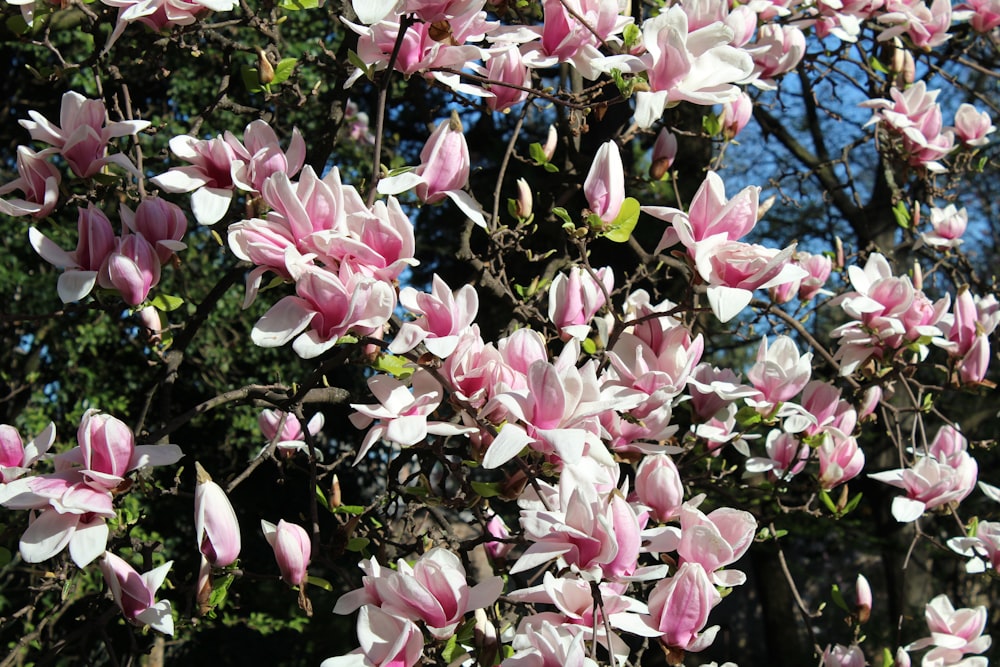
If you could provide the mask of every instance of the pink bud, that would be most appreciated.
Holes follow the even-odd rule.
[[[733,101],[724,103],[722,109],[720,120],[724,135],[727,139],[731,139],[738,135],[747,124],[752,115],[753,104],[751,99],[745,92],[741,92]]]
[[[140,234],[128,234],[120,239],[116,249],[109,257],[101,271],[98,280],[102,287],[113,288],[119,291],[124,301],[130,305],[135,306],[145,301],[151,288],[160,281],[160,261],[153,246]]]
[[[23,442],[19,433],[16,429],[8,425],[4,424],[0,426],[0,468],[13,467],[19,467],[24,461],[24,451]],[[0,474],[0,481],[7,482],[8,480]]]
[[[989,114],[985,111],[979,112],[971,104],[962,104],[955,113],[955,130],[957,137],[970,146],[982,146],[990,143],[986,136],[996,130],[991,121]]]
[[[668,455],[652,455],[644,458],[637,471],[635,483],[636,491],[640,501],[651,508],[653,515],[658,521],[665,522],[677,517],[683,502],[684,489],[677,467]]]
[[[605,222],[612,222],[618,215],[625,198],[624,171],[619,148],[613,141],[608,141],[599,148],[584,184],[584,191],[590,210]]]
[[[860,623],[866,623],[870,617],[873,602],[870,584],[864,576],[859,574],[856,583],[856,611],[858,619]]]
[[[124,223],[134,232],[142,235],[155,249],[161,264],[168,262],[176,250],[185,247],[181,241],[186,233],[188,224],[186,217],[180,207],[157,197],[152,197],[141,200],[134,214],[126,207],[122,207],[121,216]]]
[[[558,140],[558,134],[555,126],[550,124],[546,140],[543,146],[543,153],[547,161],[551,161],[554,156]]]
[[[134,436],[130,428],[115,417],[91,409],[84,413],[79,426],[77,436],[85,473],[92,482],[109,489],[117,487],[130,467],[135,449]]]
[[[862,397],[862,401],[858,409],[858,419],[862,420],[874,413],[882,399],[882,392],[881,387],[874,385],[866,390]]]
[[[516,201],[518,218],[526,219],[532,215],[533,205],[533,198],[531,190],[527,182],[522,178],[518,178],[516,182],[517,186],[518,196]]]
[[[676,156],[678,144],[676,136],[665,128],[660,131],[652,151],[652,161],[649,170],[650,177],[654,180],[659,180],[663,179],[674,162]]]
[[[416,171],[417,175],[421,176],[424,182],[416,186],[417,196],[426,203],[435,203],[446,198],[446,192],[460,190],[468,183],[470,168],[470,156],[462,125],[457,113],[454,111],[450,119],[439,124],[428,140],[421,152],[421,164]]]
[[[495,541],[488,541],[484,543],[484,547],[491,559],[495,562],[503,562],[509,553],[513,548],[515,544]],[[487,523],[486,530],[493,538],[504,539],[510,538],[510,534],[509,529],[501,516],[494,514]]]
[[[197,483],[195,495],[195,527],[200,551],[210,564],[221,567],[229,566],[239,557],[241,546],[240,530],[235,512],[223,489],[213,481],[206,471],[196,462]]]
[[[687,651],[699,651],[711,645],[719,626],[702,633],[711,609],[722,600],[702,565],[692,562],[685,562],[673,576],[659,582],[650,594],[648,605],[655,627],[663,633],[661,640],[665,645]]]
[[[87,209],[79,209],[78,224],[79,241],[76,250],[70,254],[80,269],[88,271],[98,271],[115,247],[115,236],[110,222],[104,213],[91,204]]]
[[[159,343],[162,339],[163,324],[159,312],[155,307],[147,306],[136,313],[139,323],[150,343]]]
[[[148,572],[140,574],[125,561],[112,553],[106,551],[100,565],[103,576],[116,603],[121,609],[125,618],[134,623],[142,625],[149,625],[159,631],[169,635],[173,635],[173,623],[169,601],[155,602],[155,594],[163,582],[170,568],[172,560]]]
[[[280,520],[277,526],[269,522],[261,520],[261,524],[265,538],[274,551],[275,557],[282,574],[282,579],[291,586],[302,586],[307,581],[307,568],[309,564],[311,555],[311,542],[308,534],[305,529],[296,524]]]

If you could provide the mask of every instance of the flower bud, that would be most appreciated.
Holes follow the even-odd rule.
[[[856,583],[856,613],[859,623],[866,623],[870,617],[873,602],[870,584],[864,576],[859,574]]]
[[[241,539],[238,521],[234,510],[223,489],[213,481],[207,472],[196,462],[197,485],[195,495],[195,527],[200,551],[209,563],[215,566],[224,567],[233,563],[239,555],[241,547]]]
[[[652,162],[649,169],[650,178],[657,181],[665,177],[675,160],[678,146],[676,136],[664,127],[659,134],[653,148],[652,155]]]
[[[542,148],[546,160],[551,161],[554,156],[558,140],[558,134],[554,125],[550,125],[548,132],[546,141]]]
[[[262,520],[261,524],[265,538],[273,550],[284,581],[293,586],[301,586],[307,581],[307,569],[311,556],[311,540],[305,529],[298,525],[281,520],[277,525]]]
[[[518,178],[517,181],[518,196],[516,202],[518,218],[525,219],[531,217],[533,210],[533,198],[531,190],[527,182],[522,178]]]

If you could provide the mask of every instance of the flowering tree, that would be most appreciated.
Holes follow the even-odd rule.
[[[991,266],[996,201],[983,196],[998,167],[992,144],[1000,8],[989,2],[688,2],[414,0],[248,3],[166,0],[62,5],[8,0],[5,49],[59,99],[28,82],[11,82],[15,128],[0,194],[11,258],[2,316],[8,350],[0,441],[0,505],[4,505],[4,664],[77,658],[88,663],[209,659],[337,666],[663,664],[988,665],[990,577],[1000,569],[990,450],[996,427],[991,341],[1000,318]],[[214,658],[240,627],[256,637],[237,657]],[[798,206],[811,221],[784,229]]]

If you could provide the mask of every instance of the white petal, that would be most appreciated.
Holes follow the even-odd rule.
[[[713,312],[722,323],[727,322],[741,312],[750,302],[752,298],[752,292],[748,290],[723,286],[710,286],[707,290],[707,295]]]
[[[82,568],[103,554],[106,550],[109,533],[108,527],[103,518],[98,517],[90,523],[79,522],[69,542],[69,550],[71,558],[77,566]]]
[[[489,446],[483,460],[483,467],[487,469],[497,468],[515,457],[522,449],[534,441],[521,426],[507,423],[501,430],[499,434]]]
[[[925,503],[901,496],[893,500],[891,512],[894,518],[901,523],[907,523],[915,521],[922,516],[926,508]]]
[[[69,542],[76,527],[79,515],[62,514],[50,509],[42,512],[28,528],[22,536],[20,542],[20,552],[25,562],[36,563],[42,562],[62,551]]]
[[[304,300],[298,297],[288,296],[279,301],[256,323],[251,332],[251,340],[257,345],[263,347],[276,347],[284,345],[304,330],[316,313],[308,309]]]
[[[192,194],[191,203],[192,212],[200,225],[212,225],[219,221],[228,212],[233,194],[231,190],[218,188],[201,187]]]
[[[445,194],[460,208],[463,213],[477,225],[485,229],[487,228],[486,221],[481,207],[471,195],[463,191],[446,191]]]
[[[129,470],[137,469],[154,466],[171,465],[181,459],[184,455],[180,447],[172,444],[165,444],[163,445],[140,445],[135,447],[134,453],[130,462]]]
[[[174,632],[174,628],[171,610],[170,601],[162,600],[136,615],[136,619],[162,633],[172,636]]]
[[[95,285],[98,272],[94,271],[66,270],[59,278],[57,282],[57,292],[60,298],[63,303],[69,303],[79,301],[87,296],[93,289]]]

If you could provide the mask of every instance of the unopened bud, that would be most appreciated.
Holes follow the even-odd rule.
[[[275,71],[264,50],[258,47],[257,49],[258,57],[258,77],[261,84],[265,85],[271,83],[275,77]]]
[[[921,267],[918,261],[914,259],[913,274],[913,287],[917,290],[922,290],[923,276]]]
[[[677,140],[674,134],[664,128],[658,136],[653,148],[652,155],[652,162],[649,169],[649,175],[652,180],[659,181],[665,177],[676,158],[677,148]]]
[[[870,584],[864,576],[859,574],[856,583],[855,591],[856,593],[856,613],[859,623],[864,624],[869,620],[873,602]]]
[[[845,260],[843,244],[839,237],[835,237],[835,255],[836,265],[838,269],[843,269],[845,265]]]
[[[341,487],[338,476],[335,473],[333,476],[329,498],[328,502],[331,508],[341,507],[342,503]]]
[[[519,218],[524,219],[531,217],[533,209],[533,198],[531,190],[528,184],[523,178],[519,178],[516,183],[518,191],[518,195],[516,203],[517,209],[517,214]]]
[[[546,141],[543,147],[543,153],[547,161],[551,161],[555,153],[558,140],[558,134],[554,125],[550,125]]]
[[[757,214],[757,220],[760,221],[767,213],[774,204],[776,200],[776,196],[772,195],[767,199],[759,204]]]

